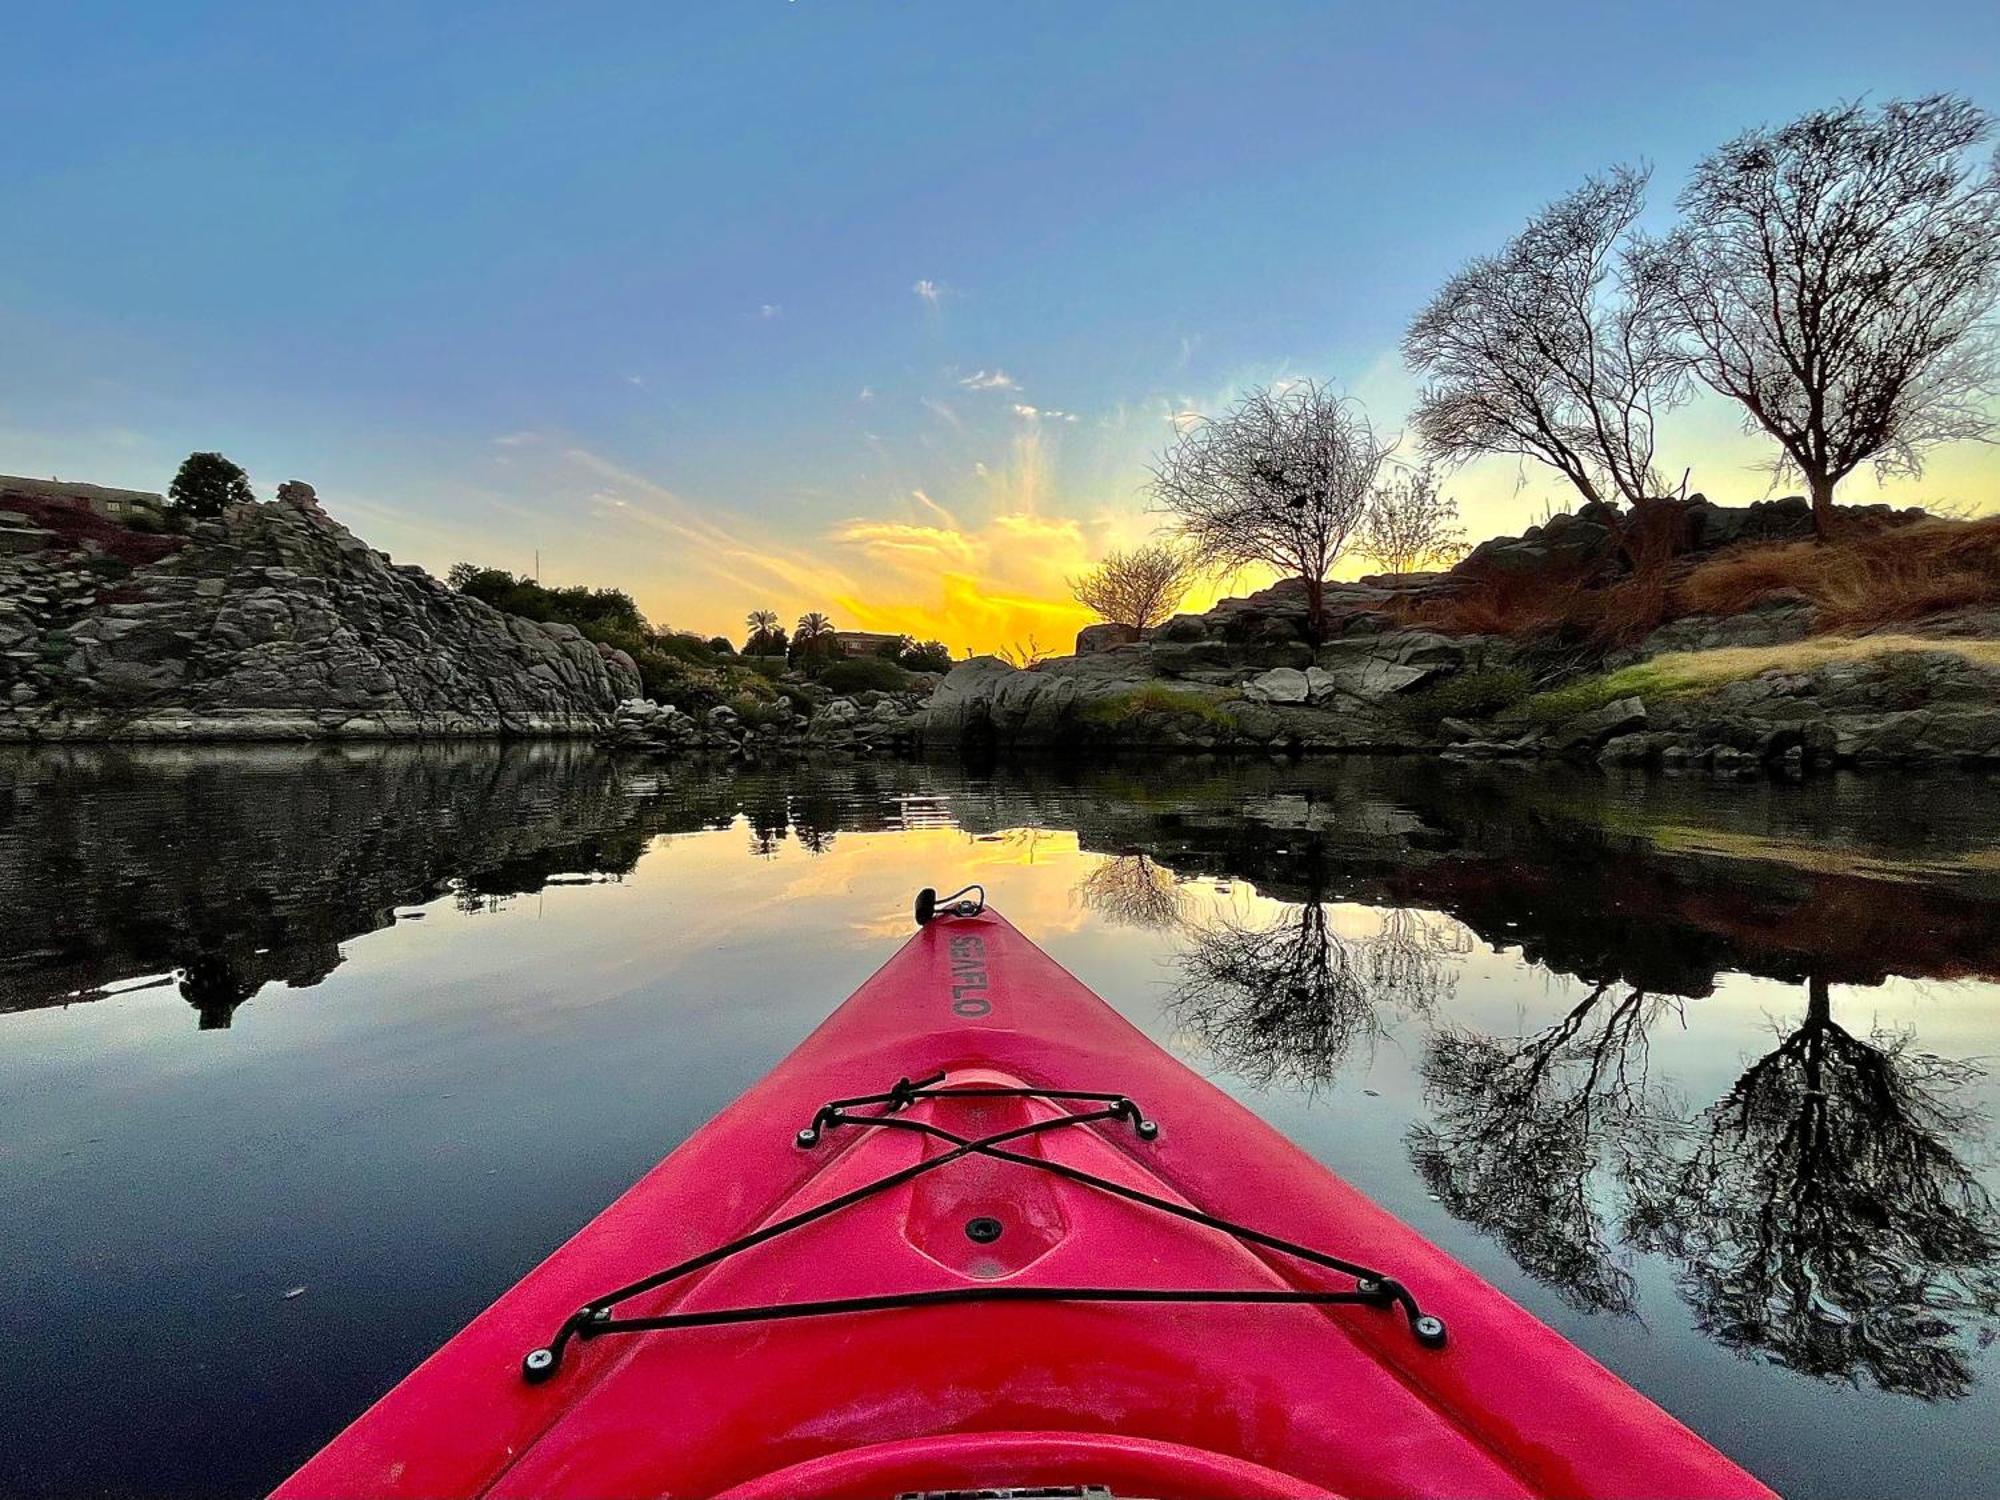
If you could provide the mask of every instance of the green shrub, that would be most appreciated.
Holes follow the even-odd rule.
[[[743,724],[752,728],[760,728],[772,725],[782,725],[788,722],[790,717],[789,709],[781,702],[762,699],[748,693],[740,693],[729,701],[729,705],[736,713]]]
[[[734,707],[740,699],[766,704],[776,701],[777,691],[761,675],[734,665],[700,666],[653,648],[635,656],[646,696],[662,703],[669,703],[687,713],[696,714],[723,703]]]
[[[787,665],[783,655],[767,656],[740,656],[735,664],[768,680],[775,681],[785,672]]]
[[[1470,669],[1403,694],[1397,706],[1401,716],[1414,727],[1433,730],[1446,718],[1487,718],[1524,701],[1534,687],[1528,674],[1517,667]]]
[[[663,653],[698,666],[709,666],[716,664],[717,654],[710,643],[694,636],[668,631],[659,631],[654,638],[655,648]]]
[[[1104,728],[1121,729],[1148,719],[1186,719],[1215,730],[1233,730],[1236,722],[1228,710],[1208,697],[1189,691],[1150,684],[1136,690],[1102,699],[1088,706],[1083,715],[1085,721]]]
[[[175,509],[193,518],[219,517],[229,505],[251,503],[255,498],[244,470],[217,452],[194,452],[183,462],[169,486],[169,503]]]
[[[910,671],[943,673],[951,671],[953,660],[949,648],[941,641],[931,640],[906,648],[898,659],[901,665]]]
[[[893,661],[881,656],[863,656],[839,660],[824,669],[817,677],[819,684],[835,694],[849,695],[869,690],[898,692],[908,688],[911,675]]]

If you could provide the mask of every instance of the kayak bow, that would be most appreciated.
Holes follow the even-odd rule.
[[[1117,1496],[1767,1496],[1768,1490],[1645,1398],[1166,1054],[968,891],[938,902],[926,891],[917,934],[794,1052],[446,1344],[280,1487],[278,1496],[875,1496],[1002,1487],[1098,1486]]]

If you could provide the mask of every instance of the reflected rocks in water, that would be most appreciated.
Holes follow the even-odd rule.
[[[877,782],[871,768],[820,781],[809,774],[781,781],[714,774],[667,778],[627,768],[582,746],[556,743],[504,747],[399,745],[303,750],[235,748],[0,752],[0,986],[0,1012],[98,999],[117,989],[175,983],[205,1029],[227,1028],[236,1009],[273,983],[301,989],[321,983],[342,961],[344,942],[399,921],[399,910],[445,898],[474,913],[579,876],[616,880],[629,874],[658,835],[748,824],[754,841],[776,841],[792,830],[806,849],[824,849],[837,827],[891,827],[910,787]]]
[[[1453,1215],[1495,1236],[1524,1270],[1582,1310],[1627,1313],[1634,1309],[1634,1278],[1613,1252],[1592,1183],[1608,1146],[1642,1116],[1647,1030],[1667,1002],[1606,982],[1596,985],[1555,1024],[1526,1039],[1504,1040],[1454,1028],[1440,1029],[1428,1039],[1421,1067],[1434,1122],[1411,1130],[1408,1149],[1420,1176]]]
[[[2000,1218],[1960,1154],[1984,1122],[1954,1099],[1979,1073],[1975,1065],[1915,1051],[1907,1035],[1857,1037],[1833,1018],[1829,986],[1814,978],[1804,1016],[1775,1049],[1752,1063],[1725,1097],[1689,1122],[1663,1122],[1632,1162],[1627,1236],[1635,1246],[1667,1254],[1703,1331],[1724,1344],[1822,1379],[1868,1379],[1884,1390],[1931,1399],[1961,1396],[1973,1383],[1964,1341],[1988,1337],[2000,1306]]]

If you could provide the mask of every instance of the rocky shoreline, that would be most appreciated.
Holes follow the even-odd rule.
[[[0,496],[16,535],[32,530],[35,547],[0,555],[0,741],[375,739],[597,735],[609,728],[617,704],[639,692],[639,675],[622,653],[601,649],[570,627],[512,617],[454,591],[418,567],[398,566],[325,514],[309,485],[282,485],[276,503],[232,506],[221,518],[193,523],[185,536],[131,531],[21,495]]]
[[[989,656],[959,664],[929,700],[921,737],[927,750],[990,755],[1156,752],[1295,756],[1331,752],[1428,754],[1458,760],[1554,758],[1746,777],[1843,766],[2000,767],[2000,609],[1965,608],[1865,631],[1822,633],[1810,602],[1782,596],[1743,614],[1674,618],[1631,646],[1588,653],[1497,634],[1451,633],[1406,623],[1425,600],[1444,596],[1461,580],[1433,573],[1328,584],[1325,639],[1311,639],[1304,586],[1295,580],[1170,621],[1142,640],[1094,626],[1079,639],[1079,654],[1019,668]],[[1497,538],[1474,553],[1473,565],[1534,573],[1607,547],[1611,532],[1586,518],[1562,517],[1519,538]],[[1802,500],[1733,509],[1697,502],[1687,512],[1696,547],[1717,550],[1739,541],[1780,540],[1810,524]]]
[[[1844,635],[1820,630],[1811,602],[1782,593],[1738,614],[1676,617],[1627,647],[1584,653],[1517,636],[1431,628],[1422,607],[1463,587],[1468,569],[1533,578],[1606,553],[1613,530],[1585,513],[1485,543],[1456,571],[1328,584],[1326,624],[1315,641],[1297,580],[1174,618],[1147,635],[1101,625],[1081,632],[1077,654],[1018,668],[994,657],[970,658],[942,677],[906,677],[907,690],[834,693],[812,678],[786,673],[774,691],[686,708],[647,700],[631,658],[568,627],[505,614],[375,550],[325,514],[309,485],[289,483],[272,504],[240,505],[179,531],[118,525],[26,492],[0,494],[9,548],[0,551],[0,741],[262,741],[584,736],[619,754],[755,765],[786,760],[1185,753],[1291,757],[1333,752],[1422,754],[1458,761],[1559,759],[1746,777],[1846,766],[2000,768],[2000,609],[1963,608]],[[1802,500],[1725,508],[1696,499],[1679,516],[1696,554],[1801,535],[1811,524]],[[1907,526],[1919,513],[1881,514],[1875,523]]]
[[[675,759],[729,762],[748,766],[811,758],[864,758],[912,755],[920,749],[927,693],[864,692],[844,697],[806,683],[797,689],[798,700],[738,709],[724,703],[694,714],[640,697],[620,704],[612,728],[599,742],[610,751]]]

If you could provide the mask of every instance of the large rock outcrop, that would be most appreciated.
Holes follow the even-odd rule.
[[[1384,609],[1398,590],[1374,580],[1327,585],[1327,603],[1335,635],[1315,646],[1308,637],[1304,588],[1294,579],[1242,598],[1223,600],[1205,615],[1178,615],[1146,638],[1019,668],[991,656],[956,665],[929,701],[923,738],[927,747],[1003,751],[1105,747],[1273,749],[1283,751],[1414,748],[1427,742],[1402,713],[1402,695],[1433,680],[1511,660],[1515,648],[1489,637],[1450,638],[1424,629],[1397,628]]]
[[[512,617],[456,592],[415,566],[397,566],[324,513],[310,487],[293,481],[273,504],[234,506],[220,519],[195,523],[182,546],[154,536],[124,557],[86,527],[0,561],[0,739],[271,739],[592,734],[608,728],[618,703],[640,691],[631,660],[593,644],[573,628]]]

